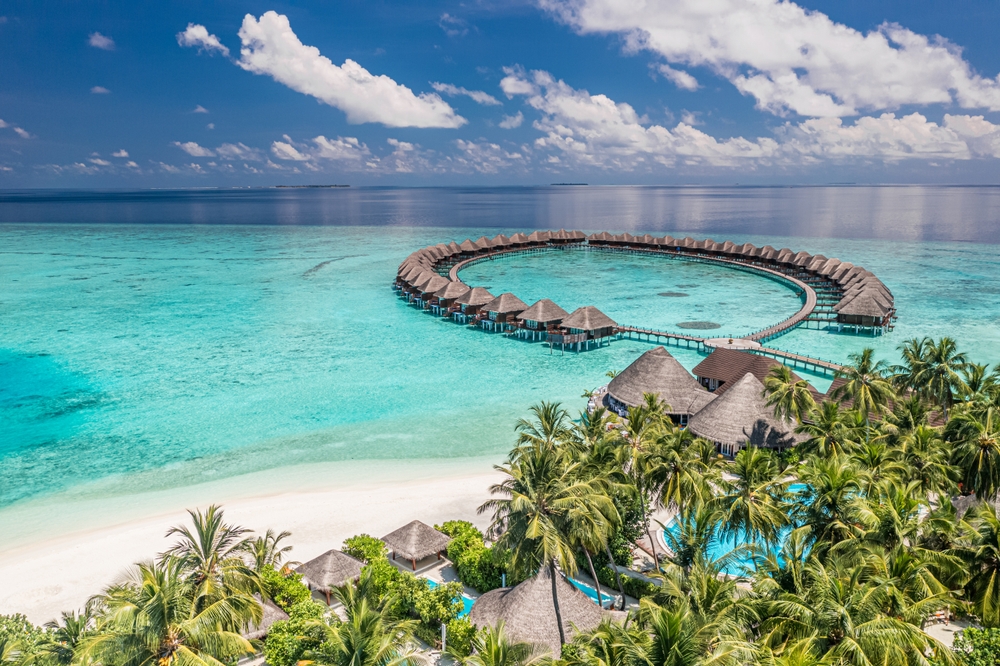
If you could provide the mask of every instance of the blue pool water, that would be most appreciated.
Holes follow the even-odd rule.
[[[570,583],[585,594],[596,604],[606,608],[610,606],[614,601],[614,597],[610,595],[602,588],[599,600],[596,588],[584,582],[572,578],[568,578]]]
[[[470,613],[475,600],[463,593],[460,598],[463,605],[463,609],[458,616],[465,617]],[[438,582],[431,579],[426,579],[430,587],[435,588],[439,586]]]
[[[283,468],[354,461],[501,459],[512,443],[512,427],[532,403],[559,400],[575,412],[586,405],[580,393],[606,383],[608,370],[621,370],[651,346],[627,339],[583,354],[550,355],[546,346],[486,334],[435,319],[402,304],[388,287],[401,260],[417,247],[534,227],[666,233],[785,246],[852,261],[872,269],[894,291],[900,317],[895,333],[876,339],[799,329],[770,343],[838,361],[868,345],[895,361],[897,345],[908,337],[952,335],[977,362],[1000,363],[1000,252],[996,246],[1000,191],[990,188],[663,189],[659,188],[460,188],[452,190],[259,191],[0,195],[0,519],[10,539],[22,528],[5,521],[4,509],[43,500],[54,515],[90,499],[127,497]],[[563,269],[546,254],[516,261],[474,267],[495,293],[512,288],[526,300],[549,296],[568,309],[590,302],[623,321],[668,326],[687,320],[710,320],[740,331],[793,312],[797,301],[779,283],[725,269],[635,256],[617,266],[595,256]],[[695,352],[670,349],[690,369],[703,358]],[[689,297],[661,297],[659,292],[686,292]]]

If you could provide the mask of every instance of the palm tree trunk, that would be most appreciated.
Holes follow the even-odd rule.
[[[593,580],[598,599],[598,605],[603,607],[600,583],[597,577],[593,564],[591,556],[588,549],[584,548],[584,552],[588,563],[590,574]]]
[[[624,610],[625,604],[625,593],[622,578],[611,553],[609,545],[605,542],[605,549],[609,561],[609,565],[614,571],[619,591],[621,595],[621,605],[620,610]]]
[[[654,561],[654,565],[658,574],[660,571],[660,565],[656,550],[656,545],[651,533],[649,523],[652,516],[646,515],[646,534],[650,542],[651,553]]]
[[[560,645],[566,644],[566,640],[561,613],[558,599],[557,584],[557,578],[558,574],[556,568],[554,559],[552,559],[549,564],[554,610],[558,627],[560,640]]]

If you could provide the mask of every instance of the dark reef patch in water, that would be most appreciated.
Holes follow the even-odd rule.
[[[659,292],[658,295],[664,297],[688,297],[689,294],[682,292]]]
[[[700,330],[711,330],[721,328],[721,324],[708,321],[691,321],[689,322],[681,322],[676,324],[678,328]]]

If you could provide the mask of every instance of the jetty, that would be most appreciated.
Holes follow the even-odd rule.
[[[823,374],[835,374],[841,367],[836,363],[770,347],[766,343],[798,327],[832,329],[853,334],[875,336],[891,332],[897,316],[892,293],[871,271],[839,259],[767,246],[664,236],[601,233],[590,234],[562,229],[558,231],[539,231],[435,245],[415,251],[401,263],[392,286],[403,299],[434,314],[523,339],[547,341],[551,347],[585,349],[613,338],[626,338],[692,348],[706,352],[723,346],[773,358],[789,366]],[[741,335],[705,337],[617,323],[590,306],[585,317],[571,318],[547,298],[529,307],[512,294],[505,294],[469,313],[462,298],[476,289],[461,282],[460,271],[477,263],[509,256],[568,250],[654,255],[673,260],[714,263],[783,283],[799,296],[803,305],[792,316],[756,332]],[[601,323],[580,325],[578,320],[592,319],[597,313]]]

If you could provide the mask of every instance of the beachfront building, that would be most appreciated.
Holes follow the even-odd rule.
[[[330,605],[332,591],[348,583],[359,579],[363,565],[360,561],[338,550],[329,550],[316,558],[298,566],[295,570],[300,575],[310,591],[318,591],[324,595],[328,606]]]
[[[400,557],[411,562],[414,572],[417,567],[417,562],[429,557],[436,555],[438,560],[442,559],[441,555],[447,548],[451,540],[449,536],[418,520],[414,520],[406,525],[382,537],[381,540],[387,545],[391,552],[393,561]]]
[[[594,306],[585,306],[579,308],[562,320],[558,336],[550,335],[550,339],[553,344],[570,345],[576,345],[577,352],[584,348],[589,349],[594,342],[599,346],[603,340],[609,340],[616,334],[617,324],[609,317]]]
[[[766,404],[763,384],[752,374],[748,372],[740,379],[731,384],[725,392],[706,405],[689,419],[687,426],[692,433],[714,443],[721,454],[734,457],[745,446],[782,450],[791,447],[804,438],[794,433],[796,422],[789,420],[781,420],[775,417],[773,408]]]
[[[560,634],[553,599],[553,583],[549,567],[542,567],[538,574],[514,587],[495,589],[480,596],[473,605],[469,615],[470,620],[477,628],[494,627],[502,620],[509,636],[513,641],[533,643],[556,658],[561,654]],[[604,618],[623,619],[626,613],[604,610],[557,572],[555,584],[564,635],[569,642],[576,632],[585,632],[596,628]]]
[[[509,292],[505,292],[480,308],[476,321],[485,330],[493,332],[503,332],[516,326],[516,317],[528,308],[526,304],[513,294]]]
[[[546,298],[538,301],[516,316],[517,326],[517,336],[524,339],[545,341],[548,333],[558,331],[557,326],[568,314],[565,310],[551,300]]]
[[[459,281],[449,281],[446,286],[434,293],[432,300],[430,302],[431,311],[435,314],[442,316],[449,316],[449,310],[455,300],[470,290],[468,286]]]
[[[748,373],[754,375],[760,383],[764,384],[769,374],[775,368],[783,365],[775,359],[743,351],[720,347],[713,350],[711,354],[694,368],[693,372],[702,386],[718,395],[722,395],[738,380]],[[809,388],[817,402],[823,401],[824,395],[810,385]],[[797,382],[803,379],[792,371],[792,380]]]
[[[675,423],[687,424],[691,418],[717,397],[708,391],[661,345],[646,352],[613,379],[608,385],[606,403],[609,408],[621,416],[627,416],[628,408],[645,404],[645,394],[654,394],[665,406],[665,411]]]
[[[463,324],[467,323],[478,314],[481,307],[493,301],[495,297],[487,290],[481,287],[474,287],[457,298],[449,309],[454,320]]]

